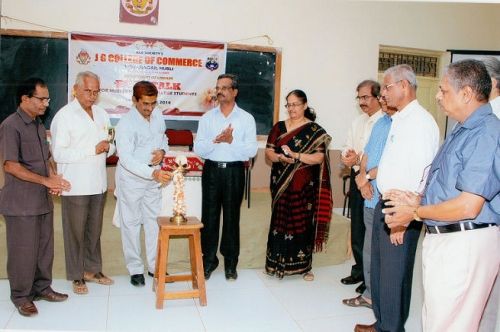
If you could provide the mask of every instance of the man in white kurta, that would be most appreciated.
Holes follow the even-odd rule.
[[[77,75],[74,88],[75,99],[57,112],[51,124],[52,146],[54,159],[57,163],[58,172],[71,183],[71,190],[62,192],[62,218],[65,253],[66,272],[68,280],[73,280],[73,291],[77,294],[86,294],[89,290],[84,282],[94,282],[108,286],[114,282],[102,273],[102,260],[100,240],[102,226],[104,205],[107,188],[106,165],[106,156],[114,153],[115,147],[108,142],[109,117],[105,110],[95,105],[100,91],[99,77],[91,72],[82,72]]]
[[[168,148],[165,132],[166,128],[164,120],[160,110],[156,108],[158,91],[152,83],[142,81],[134,84],[133,108],[125,115],[121,119],[116,129],[116,143],[119,160],[116,172],[117,194],[123,250],[127,268],[131,277],[131,284],[135,286],[143,286],[145,283],[143,274],[145,267],[141,257],[141,249],[140,236],[141,224],[144,228],[147,266],[149,276],[154,275],[158,229],[157,220],[161,207],[161,184],[167,182],[170,178],[170,174],[160,169],[160,165]]]

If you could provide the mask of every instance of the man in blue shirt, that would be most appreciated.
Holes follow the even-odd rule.
[[[364,153],[360,165],[360,169],[359,173],[356,177],[356,184],[364,200],[364,214],[363,218],[366,230],[365,231],[363,250],[363,271],[366,288],[359,296],[341,301],[346,305],[354,307],[362,306],[371,308],[371,285],[370,281],[371,249],[371,243],[374,215],[374,210],[379,200],[380,193],[377,188],[377,183],[376,179],[379,161],[382,155],[392,122],[391,116],[398,110],[392,107],[388,107],[386,102],[382,97],[378,97],[381,108],[384,114],[374,125],[368,142],[364,149]],[[377,82],[378,88],[380,92],[380,86]]]
[[[411,219],[424,220],[427,231],[423,244],[423,282],[424,288],[423,331],[477,331],[483,310],[498,272],[500,261],[500,160],[500,122],[492,112],[488,99],[491,88],[491,80],[483,64],[475,60],[464,60],[450,65],[441,81],[439,90],[436,97],[441,109],[458,123],[451,134],[446,140],[432,163],[427,180],[424,196],[420,205],[419,196],[414,193],[399,191],[387,191],[383,197],[391,200],[390,204],[396,207],[384,209],[386,223],[390,228],[407,224]]]
[[[219,106],[209,111],[201,117],[194,145],[194,152],[205,160],[202,176],[202,222],[204,226],[201,232],[201,237],[205,277],[207,281],[218,265],[217,250],[219,239],[220,217],[221,207],[223,211],[223,223],[220,250],[224,258],[225,276],[227,280],[237,280],[236,268],[240,249],[240,234],[239,230],[240,208],[244,191],[244,162],[255,156],[257,151],[256,126],[253,116],[237,106],[235,99],[238,93],[238,80],[235,75],[223,74],[218,77],[216,88],[217,98]]]

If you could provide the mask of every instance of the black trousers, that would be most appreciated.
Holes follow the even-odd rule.
[[[365,232],[364,217],[363,219],[364,209],[364,200],[355,183],[355,178],[358,172],[351,168],[349,194],[350,192],[349,201],[349,205],[351,212],[351,244],[355,265],[352,266],[351,272],[351,276],[358,279],[364,279],[363,268],[363,248]]]
[[[374,213],[372,240],[371,263],[371,286],[373,309],[376,320],[376,328],[378,332],[385,331],[395,332],[404,331],[404,325],[408,317],[411,299],[412,281],[415,256],[418,241],[422,227],[422,222],[412,221],[405,232],[402,245],[396,246],[390,243],[389,229],[384,221],[384,216],[382,212],[382,204],[380,201],[376,207]]]
[[[53,212],[47,214],[34,216],[4,216],[6,223],[7,255],[7,272],[10,285],[11,293],[10,297],[15,306],[19,306],[26,302],[33,300],[34,296],[47,292],[51,290],[54,249]]]
[[[201,230],[201,240],[203,255],[204,269],[211,269],[218,265],[217,251],[219,239],[220,220],[221,210],[222,208],[223,217],[222,234],[220,248],[220,252],[224,257],[226,268],[235,269],[237,264],[240,250],[240,231],[239,227],[240,217],[240,209],[243,197],[244,189],[244,167],[242,162],[240,166],[234,166],[222,168],[217,163],[206,159],[202,175],[202,222],[204,226]]]

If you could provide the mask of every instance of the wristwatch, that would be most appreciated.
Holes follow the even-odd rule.
[[[366,173],[366,176],[365,176],[368,181],[372,180],[371,179],[371,177],[369,173]]]

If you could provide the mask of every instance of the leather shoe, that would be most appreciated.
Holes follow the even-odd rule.
[[[133,286],[140,287],[145,285],[145,281],[144,276],[143,274],[134,274],[133,276],[132,274],[130,281]]]
[[[227,281],[235,281],[238,277],[238,275],[236,269],[229,269],[225,270],[225,277]]]
[[[204,276],[205,280],[209,280],[211,276],[211,275],[214,270],[210,269],[205,269],[204,272]]]
[[[23,316],[30,317],[34,316],[38,314],[38,311],[35,305],[32,301],[28,301],[17,307],[19,313]]]
[[[363,281],[364,280],[360,277],[356,278],[351,275],[341,279],[341,283],[347,285],[356,284]]]
[[[34,297],[34,301],[43,300],[51,302],[61,302],[67,300],[68,296],[67,294],[59,293],[55,291],[52,290],[45,293],[40,294]]]
[[[354,329],[354,332],[377,332],[375,328],[375,323],[374,323],[370,325],[357,324]]]
[[[209,280],[210,277],[213,271],[217,268],[218,264],[218,262],[215,262],[217,263],[212,265],[210,264],[205,264],[204,262],[204,274],[205,280]]]
[[[365,282],[362,282],[355,290],[357,293],[362,294],[363,294],[366,289],[366,285]]]

